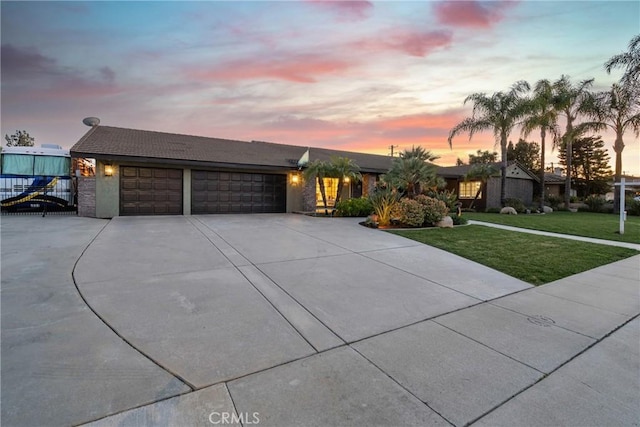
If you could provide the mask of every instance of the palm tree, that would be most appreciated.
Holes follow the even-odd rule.
[[[566,151],[566,173],[564,202],[567,209],[570,203],[571,183],[571,175],[572,145],[573,141],[576,136],[573,124],[583,109],[583,105],[589,97],[589,89],[593,83],[593,79],[584,80],[576,85],[572,84],[568,76],[562,75],[560,79],[553,83],[553,98],[554,108],[562,115],[566,118],[566,127],[564,135],[560,138]]]
[[[492,130],[497,143],[501,146],[501,205],[505,206],[506,191],[507,146],[509,135],[519,119],[523,117],[526,111],[525,99],[521,96],[531,88],[526,81],[517,81],[508,92],[497,92],[488,97],[485,93],[475,93],[467,97],[464,102],[465,104],[470,101],[474,103],[472,117],[465,119],[450,131],[448,141],[451,148],[453,138],[461,132],[468,132],[470,140],[476,132]]]
[[[525,138],[535,129],[540,129],[541,146],[540,161],[541,168],[540,175],[541,190],[540,201],[540,208],[542,212],[545,201],[545,143],[547,132],[549,132],[553,138],[553,146],[556,147],[559,142],[558,136],[559,132],[557,123],[558,113],[553,104],[553,89],[551,84],[548,80],[544,79],[539,81],[535,85],[533,95],[529,103],[529,108],[526,116],[522,123],[522,133]]]
[[[637,138],[640,134],[640,90],[636,84],[636,87],[613,84],[611,90],[598,93],[588,99],[582,107],[592,121],[583,124],[583,127],[596,131],[610,129],[615,132],[616,138],[613,147],[616,154],[615,169],[615,182],[620,182],[622,171],[622,153],[624,148],[623,135],[629,130],[633,131]],[[619,213],[620,205],[620,195],[617,190],[614,194],[614,212]]]
[[[331,157],[330,170],[330,176],[338,179],[337,192],[335,200],[335,207],[339,203],[341,196],[343,186],[346,178],[352,181],[358,181],[362,180],[362,176],[360,172],[360,167],[355,162],[355,161],[346,157]]]
[[[324,178],[328,176],[331,171],[331,167],[327,162],[317,159],[312,162],[307,164],[306,168],[303,173],[303,176],[306,181],[308,181],[312,179],[317,181],[320,191],[325,211],[325,215],[329,215],[328,207],[327,202],[326,191],[324,183]]]
[[[640,77],[640,34],[633,37],[629,43],[629,51],[614,56],[605,63],[605,69],[609,74],[613,68],[625,68],[624,73],[620,81],[624,86],[636,86]]]
[[[465,180],[480,180],[481,184],[477,191],[475,196],[468,209],[472,209],[476,201],[479,197],[482,192],[486,191],[487,183],[490,178],[496,175],[499,171],[493,164],[487,163],[477,163],[473,164],[465,176]]]
[[[409,150],[407,150],[398,157],[394,159],[391,168],[384,176],[384,180],[391,185],[391,187],[403,189],[410,198],[412,198],[421,193],[423,188],[437,185],[435,165],[427,162],[437,159],[439,157],[419,147]]]

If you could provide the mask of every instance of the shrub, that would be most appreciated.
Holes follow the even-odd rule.
[[[549,207],[553,208],[554,210],[558,210],[559,205],[563,202],[563,200],[560,196],[554,195],[549,195],[546,197],[546,201]]]
[[[398,202],[400,197],[399,193],[394,190],[386,188],[378,188],[369,196],[369,200],[372,204],[373,210],[377,217],[379,226],[388,226],[391,222],[391,214],[393,209]]]
[[[488,208],[484,211],[487,213],[497,213],[499,214],[501,210],[501,208]]]
[[[457,193],[456,195],[455,191],[444,190],[439,192],[430,192],[429,196],[436,199],[444,202],[450,211],[456,211],[456,204],[458,200]]]
[[[422,225],[424,221],[425,214],[423,205],[417,201],[407,198],[402,198],[397,205],[398,214],[398,218],[402,224],[412,227],[418,227]]]
[[[468,223],[468,220],[464,217],[463,216],[459,216],[456,214],[452,214],[450,215],[451,217],[454,225],[463,225]]]
[[[640,201],[635,200],[632,198],[629,198],[625,199],[625,211],[626,209],[628,215],[639,216],[640,216]]]
[[[590,212],[601,212],[606,202],[605,198],[601,196],[597,195],[589,195],[584,201],[584,202],[588,207]]]
[[[370,200],[364,196],[359,198],[353,198],[346,200],[340,201],[336,206],[336,211],[339,216],[348,217],[365,217],[373,212],[373,207]]]
[[[418,202],[423,206],[424,210],[424,224],[429,225],[433,225],[441,220],[449,213],[449,209],[443,201],[423,195],[419,195],[414,199]]]
[[[507,198],[505,201],[505,207],[511,207],[515,209],[517,213],[523,213],[526,209],[524,204],[521,199],[515,198]]]

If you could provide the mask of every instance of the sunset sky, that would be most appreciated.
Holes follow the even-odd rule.
[[[2,71],[2,135],[25,129],[36,138],[36,143],[57,143],[68,149],[89,129],[80,122],[86,116],[99,116],[103,125],[244,140],[256,140],[386,154],[392,144],[396,151],[420,145],[442,157],[436,163],[450,165],[478,149],[495,149],[492,133],[456,137],[452,151],[447,144],[448,130],[471,113],[463,101],[469,93],[505,91],[518,80],[558,79],[564,73],[576,81],[595,77],[594,90],[604,90],[620,78],[620,70],[608,75],[602,66],[609,57],[627,50],[630,39],[640,32],[640,2],[590,1],[437,2],[427,1],[312,1],[196,2],[1,2]],[[640,176],[640,142],[630,132],[625,139],[623,170]],[[613,135],[602,134],[613,159]],[[527,139],[539,142],[537,133]],[[518,130],[510,138],[517,143]],[[556,161],[548,150],[549,161]]]

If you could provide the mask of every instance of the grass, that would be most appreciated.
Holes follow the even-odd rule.
[[[416,230],[396,230],[391,232],[447,251],[487,266],[534,285],[539,285],[547,283],[603,265],[639,254],[636,250],[556,238],[515,232],[481,226],[472,225],[451,229],[440,228]]]
[[[543,215],[535,214],[505,215],[490,213],[464,213],[463,216],[468,219],[494,223],[530,229],[603,239],[633,243],[640,243],[640,217],[628,215],[625,224],[625,232],[622,236],[618,233],[619,227],[619,215],[583,212],[574,213],[561,211]]]

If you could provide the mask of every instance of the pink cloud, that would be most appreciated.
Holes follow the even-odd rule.
[[[456,27],[483,28],[489,28],[504,18],[504,11],[509,8],[513,7],[516,3],[515,1],[468,1],[445,1],[434,4],[434,9],[436,16],[440,23]]]
[[[445,47],[450,45],[453,37],[451,31],[422,31],[396,30],[387,32],[384,38],[369,39],[356,42],[353,46],[357,49],[364,49],[372,51],[400,51],[412,56],[423,57],[437,49]]]
[[[269,78],[301,83],[314,83],[318,76],[342,73],[354,65],[342,59],[324,58],[319,56],[294,54],[289,56],[278,58],[247,58],[219,64],[208,70],[187,71],[187,74],[192,78],[207,80],[228,80],[233,81],[237,80],[260,79]]]
[[[315,5],[332,12],[336,15],[340,21],[354,21],[367,19],[374,7],[372,2],[360,0],[349,1],[331,0],[308,0],[308,2]]]

